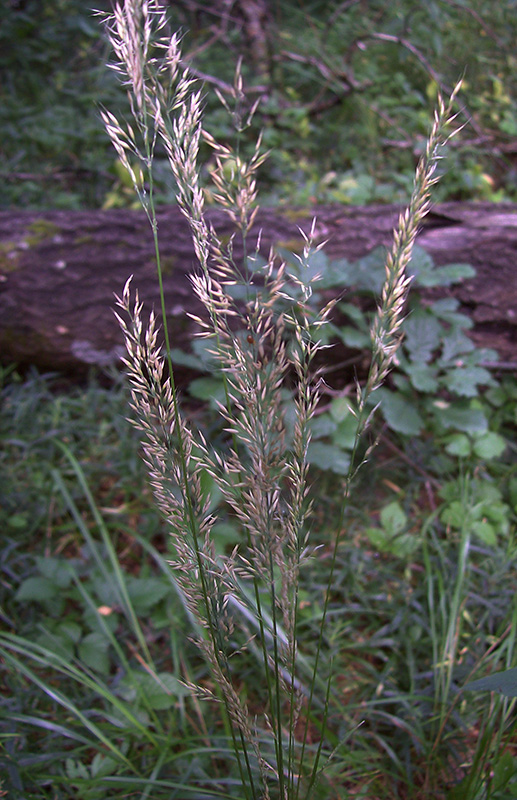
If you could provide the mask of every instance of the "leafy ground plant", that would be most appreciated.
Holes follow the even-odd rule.
[[[314,796],[333,748],[326,726],[333,671],[324,669],[326,614],[331,594],[338,541],[334,542],[315,653],[308,665],[299,648],[299,602],[301,574],[312,553],[308,523],[311,508],[307,480],[310,422],[320,398],[313,362],[322,345],[319,334],[331,307],[312,313],[309,304],[313,280],[306,276],[313,246],[312,236],[307,236],[298,269],[290,269],[272,253],[264,266],[255,267],[251,253],[258,255],[260,241],[250,242],[256,206],[255,172],[263,161],[259,142],[249,162],[202,130],[202,99],[182,61],[178,35],[163,36],[167,22],[158,4],[127,0],[107,21],[108,33],[119,62],[114,66],[129,87],[134,124],[123,124],[109,111],[102,112],[107,131],[149,218],[155,242],[161,289],[159,241],[153,198],[153,156],[158,139],[164,145],[177,186],[179,206],[190,222],[199,268],[191,283],[207,314],[198,323],[215,354],[224,381],[224,399],[219,405],[227,436],[225,450],[217,451],[200,433],[193,430],[182,412],[174,379],[165,314],[165,301],[161,290],[165,355],[161,351],[154,314],[145,327],[138,295],[132,299],[129,280],[118,303],[124,315],[119,318],[125,337],[133,406],[156,501],[166,518],[175,551],[170,566],[196,627],[196,641],[212,673],[212,683],[190,685],[193,694],[219,701],[232,745],[241,797],[278,797],[283,800]],[[426,212],[437,160],[452,113],[454,93],[447,107],[441,102],[417,176],[410,206],[400,221],[392,252],[388,255],[379,308],[371,328],[372,362],[364,387],[357,389],[355,443],[346,480],[345,496],[355,469],[355,448],[370,419],[369,401],[388,375],[400,342],[400,330],[410,280],[406,272],[419,223]],[[221,242],[205,221],[197,160],[202,136],[215,151],[215,198],[231,217],[244,244],[245,256],[241,264],[234,261],[232,243]],[[223,499],[224,512],[242,529],[241,543],[229,554],[217,553],[212,532],[216,524],[210,488]],[[240,75],[236,74],[232,115],[239,136],[255,112],[246,108]],[[241,682],[245,664],[254,652],[262,665],[262,689]],[[294,413],[288,417],[284,391],[288,388]]]
[[[459,302],[453,298],[444,298],[430,302],[421,298],[418,292],[430,286],[449,286],[473,274],[473,269],[467,264],[452,264],[438,268],[421,248],[416,247],[410,267],[412,278],[412,292],[402,329],[404,337],[397,356],[397,366],[390,378],[389,384],[379,390],[375,400],[382,400],[380,409],[388,431],[404,442],[421,437],[423,445],[430,433],[443,461],[443,451],[452,457],[489,459],[500,456],[506,445],[504,437],[498,434],[490,397],[500,394],[502,389],[485,365],[497,361],[497,353],[487,349],[477,349],[466,333],[473,321],[459,311]],[[329,335],[352,350],[368,348],[372,313],[364,310],[364,304],[372,302],[376,287],[382,285],[383,271],[380,251],[375,251],[352,265],[344,259],[336,261],[320,259],[328,287],[346,289],[348,301],[338,303],[337,309],[345,318],[344,324],[329,326]],[[327,412],[320,414],[313,430],[313,440],[330,438],[331,444],[345,452],[353,446],[353,427],[349,409],[350,404],[345,396],[338,396],[333,399]],[[325,458],[325,444],[318,442],[317,458],[321,464]],[[427,468],[432,470],[432,460],[427,453]],[[482,387],[492,390],[485,399]],[[339,470],[341,462],[336,459],[335,470]]]
[[[513,142],[517,129],[514,51],[516,24],[507,3],[476,0],[475,5],[434,0],[415,6],[414,0],[371,1],[367,4],[334,0],[276,0],[272,5],[261,1],[257,15],[245,13],[250,0],[236,0],[229,14],[224,5],[177,0],[165,3],[174,29],[184,31],[183,48],[186,60],[203,78],[226,93],[237,59],[244,54],[243,77],[249,92],[262,97],[259,127],[265,123],[264,145],[273,151],[261,175],[263,203],[280,204],[408,202],[417,155],[424,149],[429,116],[438,89],[447,92],[457,74],[467,66],[463,115],[470,127],[448,152],[448,170],[436,192],[435,199],[515,200],[517,189]],[[137,206],[129,177],[111,150],[98,123],[96,104],[100,98],[111,110],[126,114],[127,105],[114,77],[103,68],[107,46],[90,12],[91,6],[107,10],[113,5],[109,0],[85,3],[80,0],[14,0],[0,4],[0,169],[4,185],[2,208],[92,208]],[[206,95],[206,119],[212,134],[222,141],[232,141],[229,123],[215,96]],[[155,189],[161,203],[176,202],[163,151],[155,157]],[[248,131],[243,146],[253,146],[254,131]]]
[[[120,384],[107,390],[94,385],[65,392],[52,388],[52,377],[31,376],[22,382],[14,375],[2,390],[0,428],[0,521],[3,531],[0,565],[0,610],[3,628],[17,634],[1,634],[0,767],[4,789],[12,800],[149,797],[158,800],[239,796],[231,753],[216,704],[195,701],[180,681],[211,682],[189,634],[194,620],[184,612],[167,559],[165,527],[153,505],[138,456],[137,432],[125,420],[128,396]],[[517,776],[512,744],[513,704],[483,692],[461,692],[470,680],[515,666],[515,548],[512,531],[517,505],[517,487],[512,467],[515,386],[506,381],[507,401],[497,389],[507,447],[506,457],[469,467],[474,474],[433,483],[429,497],[427,478],[403,461],[387,457],[382,438],[373,463],[365,465],[354,483],[337,557],[326,625],[321,673],[333,659],[327,738],[330,748],[347,741],[330,762],[316,796],[427,800],[440,798],[509,797]],[[334,476],[311,469],[318,493],[311,522],[311,539],[320,546],[304,572],[299,598],[299,667],[310,666],[317,638],[334,531],[341,526],[342,486]],[[263,679],[256,651],[250,648],[250,661],[234,663],[239,685],[260,686]],[[228,552],[240,539],[238,525],[218,523],[213,530],[217,549]],[[373,547],[367,531],[378,521],[393,538],[388,551]],[[207,438],[214,439],[211,411],[196,414]],[[478,535],[480,525],[493,528],[493,545]],[[132,764],[107,753],[107,740]],[[135,618],[143,632],[145,651],[135,625]]]

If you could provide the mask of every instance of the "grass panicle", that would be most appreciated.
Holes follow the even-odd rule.
[[[453,111],[456,98],[462,86],[460,81],[454,89],[447,104],[439,97],[433,125],[428,138],[425,152],[418,163],[410,202],[404,213],[400,215],[398,226],[395,231],[393,245],[386,259],[386,279],[383,287],[380,305],[372,329],[372,365],[364,390],[361,394],[360,406],[366,402],[370,394],[384,382],[394,361],[400,342],[400,331],[404,318],[405,303],[411,278],[407,274],[407,267],[410,261],[418,230],[430,207],[430,192],[439,179],[436,172],[444,147],[452,137],[458,133],[458,128],[451,133],[446,131],[455,118]]]
[[[138,294],[132,299],[130,279],[117,303],[127,351],[125,362],[130,381],[132,404],[155,500],[166,520],[173,545],[171,568],[200,633],[196,640],[212,672],[213,688],[201,686],[201,693],[222,700],[245,798],[292,798],[311,795],[320,772],[331,678],[329,674],[318,743],[310,744],[319,667],[339,537],[334,546],[312,676],[306,681],[298,667],[298,614],[301,569],[311,554],[308,520],[311,509],[307,476],[311,420],[321,399],[315,360],[321,346],[317,330],[328,320],[332,303],[316,315],[308,307],[313,286],[303,277],[315,249],[315,225],[306,236],[298,270],[289,269],[273,251],[263,265],[259,259],[260,239],[249,245],[257,210],[256,172],[265,159],[260,140],[248,161],[240,154],[240,137],[256,110],[256,104],[247,110],[239,66],[233,86],[234,109],[224,100],[236,128],[237,150],[221,145],[203,127],[202,93],[182,62],[179,35],[168,35],[164,9],[154,0],[124,0],[106,20],[106,30],[117,60],[112,66],[129,90],[133,122],[123,124],[108,110],[101,111],[106,130],[148,216],[154,236],[166,354],[162,354],[154,313],[145,328]],[[224,379],[224,400],[219,407],[227,445],[219,451],[185,420],[174,381],[162,283],[158,227],[153,198],[153,158],[158,145],[165,150],[177,188],[178,205],[189,223],[198,264],[191,286],[207,312],[198,321]],[[406,272],[417,230],[429,207],[429,194],[455,95],[446,107],[441,101],[425,154],[419,165],[410,206],[400,220],[386,264],[386,279],[372,333],[372,364],[364,388],[358,390],[356,442],[370,421],[370,397],[385,380],[396,357],[410,280]],[[202,138],[214,152],[212,198],[234,221],[245,254],[236,262],[232,242],[224,244],[205,220],[199,158]],[[208,475],[222,498],[226,515],[241,527],[243,541],[227,555],[216,551],[213,532],[216,521],[210,494],[204,487],[203,476]],[[252,713],[236,680],[236,662],[252,647],[261,654],[266,697],[251,691]],[[354,470],[353,461],[345,495]]]
[[[246,110],[239,67],[234,81],[232,114],[237,136],[237,150],[219,144],[202,126],[202,95],[181,59],[179,36],[165,36],[166,20],[157,1],[125,0],[107,20],[106,28],[118,62],[113,66],[129,89],[134,125],[122,124],[108,111],[102,111],[105,127],[149,217],[155,240],[166,353],[161,351],[154,314],[145,328],[139,298],[132,299],[130,279],[117,303],[127,350],[126,363],[137,426],[142,434],[144,455],[156,501],[166,519],[173,544],[171,566],[187,605],[202,633],[196,640],[212,672],[213,687],[201,686],[201,693],[221,700],[231,734],[244,797],[253,799],[275,797],[288,800],[311,796],[321,774],[332,674],[327,674],[320,721],[315,722],[316,694],[321,684],[319,673],[339,538],[335,541],[310,679],[300,672],[298,647],[300,572],[311,553],[308,521],[311,509],[307,472],[311,422],[321,397],[315,360],[322,346],[317,331],[328,320],[332,303],[316,315],[308,307],[313,285],[304,276],[312,254],[320,246],[315,241],[315,227],[306,235],[298,270],[290,269],[272,251],[263,266],[259,258],[260,238],[249,244],[257,209],[256,172],[265,158],[259,141],[249,161],[239,151],[240,136],[257,108]],[[158,140],[165,150],[176,185],[179,207],[189,222],[198,265],[191,284],[207,315],[198,319],[201,335],[207,338],[224,380],[225,399],[219,407],[227,445],[220,451],[190,427],[182,413],[172,368],[160,266],[159,235],[153,199],[153,159]],[[429,207],[429,196],[457,89],[446,107],[441,100],[425,153],[419,165],[410,205],[400,221],[386,264],[386,279],[372,333],[372,363],[364,388],[358,390],[356,443],[369,423],[372,394],[385,380],[396,357],[410,280],[406,272],[418,228]],[[215,155],[212,198],[231,216],[245,253],[237,263],[232,242],[224,244],[205,220],[199,161],[201,139],[209,144]],[[203,487],[203,475],[207,473],[223,499],[226,515],[241,527],[243,541],[228,554],[217,553],[212,530],[216,522],[210,495]],[[252,648],[261,654],[265,698],[252,686],[243,693],[234,664]],[[321,733],[314,744],[310,732],[315,723]],[[352,460],[345,496],[355,468]]]

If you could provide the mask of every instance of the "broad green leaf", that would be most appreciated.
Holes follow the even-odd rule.
[[[437,391],[439,386],[437,378],[438,370],[430,364],[421,364],[413,362],[409,362],[404,366],[404,370],[409,377],[414,388],[418,391],[425,393],[432,393]]]
[[[419,275],[418,280],[419,284],[424,287],[447,286],[457,283],[467,278],[474,277],[476,273],[474,268],[468,264],[457,263],[459,264],[452,264],[440,267],[436,267],[424,275]]]
[[[97,608],[85,607],[83,614],[85,624],[90,631],[97,632],[104,635],[103,629],[103,625],[107,627],[114,634],[120,624],[120,614],[114,610],[118,607],[112,603],[101,599]],[[102,608],[103,613],[100,621],[99,617],[99,612],[98,608]]]
[[[69,758],[65,759],[65,768],[67,776],[72,782],[78,779],[88,780],[90,776],[87,768],[82,762]]]
[[[412,252],[411,260],[408,266],[408,274],[415,278],[414,284],[426,285],[425,280],[434,273],[434,262],[432,256],[423,248],[419,245],[415,245]]]
[[[370,294],[380,295],[385,278],[385,262],[386,252],[383,247],[379,247],[366,256],[353,263],[344,262],[342,269],[342,278],[341,285],[354,287],[355,290],[359,290],[366,291]]]
[[[74,622],[70,620],[65,620],[59,623],[56,627],[56,632],[61,636],[68,639],[76,644],[80,641],[82,635],[82,631],[81,626]]]
[[[199,473],[201,493],[204,498],[209,501],[209,508],[212,512],[216,509],[220,502],[222,497],[222,493],[215,480],[214,476],[205,469],[201,469]]]
[[[356,175],[352,172],[348,172],[339,182],[338,187],[338,198],[341,202],[356,205],[366,205],[372,201],[376,184],[374,176],[364,173]]]
[[[470,439],[464,433],[459,433],[448,437],[446,441],[445,450],[451,455],[462,457],[469,457],[472,448]]]
[[[109,642],[107,638],[101,633],[93,632],[84,637],[79,646],[78,651],[79,657],[84,664],[99,673],[105,675],[109,673],[110,669],[110,662],[108,654]]]
[[[448,286],[458,282],[466,278],[474,277],[476,273],[475,269],[471,265],[462,263],[455,263],[439,267],[435,266],[432,257],[421,247],[417,245],[414,249],[408,271],[410,274],[415,276],[415,283],[423,287]]]
[[[409,353],[411,360],[418,363],[430,361],[433,355],[440,345],[442,330],[442,325],[438,319],[428,310],[423,308],[419,308],[412,312],[403,324],[405,335],[404,346],[405,350]]]
[[[477,680],[469,683],[464,686],[464,690],[481,691],[496,691],[507,697],[517,697],[517,668],[512,668]]]
[[[14,529],[18,530],[22,530],[28,526],[28,515],[21,513],[15,513],[10,516],[7,521],[8,526]]]
[[[98,601],[99,605],[107,606],[112,608],[118,606],[120,599],[120,595],[116,580],[116,576],[112,573],[108,572],[106,576],[96,572],[92,574],[91,581],[92,595],[94,595]]]
[[[206,364],[201,359],[194,355],[175,348],[171,349],[171,357],[173,364],[184,366],[194,370],[202,372],[206,370]]]
[[[507,392],[504,386],[499,384],[488,389],[485,394],[485,398],[494,406],[498,408],[502,407],[509,399]]]
[[[450,404],[443,406],[437,402],[434,405],[434,412],[441,425],[447,429],[451,428],[468,433],[485,432],[488,427],[488,423],[484,414],[480,409],[468,408],[463,408]]]
[[[487,519],[495,528],[497,532],[504,535],[508,534],[510,523],[509,515],[510,509],[507,503],[487,500],[478,505],[480,519]]]
[[[416,408],[414,403],[402,397],[398,394],[392,392],[385,389],[379,389],[378,394],[381,400],[381,411],[389,426],[393,430],[405,435],[414,436],[418,435],[424,427],[424,421]]]
[[[386,552],[388,550],[390,537],[388,533],[384,529],[380,528],[369,527],[365,531],[367,535],[369,540],[374,547],[376,549],[382,552]]]
[[[192,353],[187,353],[177,348],[172,348],[171,355],[173,363],[188,367],[201,372],[206,372],[213,368],[214,362],[214,356],[210,351],[212,346],[208,339],[196,338],[191,342]]]
[[[468,511],[464,503],[458,500],[454,500],[441,512],[440,517],[443,524],[459,530],[461,529],[468,515]]]
[[[315,289],[319,289],[348,286],[349,284],[345,275],[350,265],[345,259],[331,260],[323,250],[313,253],[307,265],[302,266],[290,247],[283,247],[281,241],[277,252],[290,266],[289,271],[293,273],[306,285],[312,282]]]
[[[447,389],[451,392],[459,396],[468,397],[473,397],[478,395],[480,385],[491,385],[493,380],[488,370],[481,367],[473,366],[464,366],[448,371],[445,383]]]
[[[351,264],[345,259],[331,260],[325,265],[323,261],[316,263],[317,270],[313,272],[319,272],[321,277],[314,285],[314,289],[323,289],[349,286],[347,278],[347,271]],[[322,250],[314,256],[324,255]]]
[[[256,285],[248,283],[244,284],[236,283],[236,284],[225,285],[225,291],[229,297],[236,301],[246,303],[257,297],[259,289]]]
[[[65,661],[71,662],[74,655],[74,644],[69,638],[48,632],[44,632],[35,638],[35,643],[47,649]]]
[[[38,557],[36,560],[38,571],[45,577],[54,583],[61,589],[68,587],[72,583],[73,579],[67,560],[53,557]]]
[[[394,535],[401,532],[407,525],[407,517],[405,513],[398,502],[393,501],[383,508],[380,513],[380,520],[383,528],[393,536]]]
[[[225,398],[224,386],[222,380],[214,378],[203,377],[192,380],[189,385],[189,393],[197,399],[224,402]]]
[[[265,268],[268,264],[268,260],[264,258],[260,253],[255,253],[247,257],[247,262],[248,268],[250,272],[259,272]]]
[[[430,308],[434,314],[442,319],[454,328],[463,329],[471,329],[474,323],[468,316],[458,311],[459,305],[459,301],[454,298],[443,298],[432,303]]]
[[[310,442],[308,450],[308,462],[322,470],[327,471],[331,471],[340,475],[347,475],[350,463],[350,457],[336,446],[317,441]]]
[[[97,752],[92,761],[90,768],[92,777],[99,778],[114,774],[118,769],[118,765],[115,759],[109,757]]]
[[[459,301],[452,297],[446,297],[439,300],[434,301],[431,306],[433,313],[441,317],[447,318],[447,315],[452,314],[458,310],[459,306]]]
[[[31,601],[42,601],[51,599],[57,596],[59,591],[58,586],[48,578],[44,577],[31,577],[23,581],[16,593],[15,598],[20,601],[30,600]]]
[[[478,520],[471,523],[471,531],[488,546],[495,546],[497,543],[497,534],[492,524],[485,520]]]
[[[372,545],[381,552],[390,553],[400,558],[405,558],[411,555],[418,547],[420,543],[418,538],[409,534],[403,534],[391,535],[383,528],[367,528],[366,533]]]
[[[140,578],[129,576],[127,582],[128,592],[136,613],[139,615],[146,612],[151,608],[162,600],[170,591],[170,589],[166,582],[157,577],[148,577]]]
[[[383,508],[380,513],[380,520],[382,527],[378,528],[368,528],[366,532],[372,544],[382,552],[389,552],[401,558],[407,557],[417,549],[419,545],[418,538],[410,534],[403,532],[407,526],[407,516],[400,505],[397,501],[393,501]]]
[[[339,311],[346,315],[367,333],[369,332],[369,327],[366,322],[364,311],[359,307],[351,303],[339,303],[338,306]]]
[[[476,455],[483,459],[489,460],[501,456],[505,449],[506,449],[507,443],[505,439],[497,433],[488,431],[478,438],[474,440],[473,448]]]
[[[353,349],[363,349],[369,347],[371,343],[371,338],[368,334],[350,326],[345,326],[339,329],[339,336],[345,345]]]
[[[313,440],[330,436],[334,433],[337,427],[337,423],[332,419],[328,413],[324,413],[310,421],[311,436]]]
[[[408,397],[412,397],[411,388],[411,384],[409,378],[405,375],[400,372],[394,372],[392,375],[393,382],[402,395]]]
[[[420,541],[419,537],[409,533],[405,533],[403,534],[399,534],[393,537],[390,544],[390,549],[393,554],[400,558],[407,558],[413,554],[420,546]]]
[[[353,417],[350,410],[350,403],[348,399],[344,397],[337,397],[332,400],[330,407],[330,414],[333,420],[339,423],[351,416]]]
[[[176,703],[178,698],[189,695],[189,690],[171,673],[163,672],[153,675],[146,672],[133,673],[131,677],[132,681],[138,683],[146,704],[156,710],[164,710],[170,708]]]
[[[332,438],[333,443],[341,448],[348,449],[352,449],[356,441],[357,427],[357,420],[351,413],[348,416],[340,422]]]
[[[223,553],[227,547],[233,547],[241,540],[241,533],[238,527],[238,525],[227,522],[217,522],[213,527],[211,531],[211,536],[216,548],[219,553]]]
[[[457,360],[459,356],[462,356],[474,350],[475,346],[471,339],[458,328],[453,328],[444,335],[442,339],[442,350],[440,358],[438,360],[438,364],[443,367],[454,366],[453,362]]]

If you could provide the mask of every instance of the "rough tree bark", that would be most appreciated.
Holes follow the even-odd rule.
[[[43,370],[57,370],[81,378],[93,364],[101,367],[117,363],[123,350],[120,332],[112,313],[114,293],[120,293],[128,275],[134,274],[134,284],[147,308],[159,307],[153,248],[148,222],[142,212],[106,211],[0,212],[0,361],[24,366],[32,364]],[[517,336],[517,205],[502,205],[450,203],[436,206],[425,222],[418,243],[431,254],[438,265],[456,262],[471,263],[477,270],[476,277],[445,291],[455,295],[475,323],[473,335],[477,343],[497,349],[503,362],[515,362],[515,344]],[[265,253],[273,242],[291,249],[302,248],[298,226],[308,231],[314,213],[317,217],[317,238],[328,240],[325,249],[330,258],[358,259],[379,245],[389,246],[400,208],[393,206],[328,207],[305,211],[261,210],[253,233],[262,228],[262,249]],[[199,313],[187,277],[196,266],[188,225],[176,208],[159,211],[159,225],[168,309],[174,347],[188,349],[194,329],[187,312]],[[232,225],[222,212],[209,212],[209,219],[223,237],[231,237]],[[238,258],[239,244],[236,238],[235,249]]]

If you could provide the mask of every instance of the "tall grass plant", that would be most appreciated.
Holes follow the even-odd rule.
[[[238,69],[233,88],[233,108],[224,100],[236,128],[237,148],[220,145],[202,127],[202,95],[181,58],[179,35],[166,36],[167,20],[157,3],[127,0],[107,20],[107,32],[118,60],[113,66],[129,89],[133,119],[130,125],[119,120],[108,110],[101,112],[109,135],[148,216],[154,240],[161,297],[164,349],[153,312],[146,327],[141,305],[129,279],[117,303],[127,348],[126,365],[131,385],[132,405],[155,498],[167,522],[174,550],[170,565],[185,605],[195,623],[195,640],[211,670],[212,682],[189,686],[193,693],[220,703],[225,729],[231,740],[243,798],[311,798],[333,751],[327,733],[329,701],[333,678],[325,631],[339,539],[333,543],[315,651],[308,672],[299,649],[299,596],[304,567],[314,553],[310,538],[311,496],[307,478],[311,420],[321,398],[315,360],[322,346],[317,333],[329,317],[331,304],[314,315],[307,304],[313,288],[304,275],[312,253],[322,245],[315,242],[316,227],[306,236],[298,270],[290,269],[271,251],[264,265],[259,256],[261,238],[252,232],[257,206],[256,172],[264,159],[259,142],[249,162],[240,156],[238,141],[257,108],[248,109]],[[173,370],[160,263],[159,235],[153,195],[153,159],[158,145],[164,146],[176,185],[179,206],[190,224],[198,265],[192,279],[193,290],[205,309],[199,320],[200,334],[208,339],[224,380],[224,401],[218,405],[227,438],[225,450],[216,450],[183,414]],[[430,196],[457,89],[446,106],[441,100],[423,158],[418,167],[410,206],[401,217],[386,264],[386,278],[372,330],[372,358],[368,377],[351,405],[357,421],[356,443],[343,490],[345,504],[360,459],[359,442],[370,422],[376,391],[388,376],[399,345],[409,282],[406,271],[419,225],[428,209]],[[206,221],[198,151],[203,138],[215,151],[214,197],[233,219],[245,255],[237,262],[232,243],[224,243]],[[217,552],[213,534],[215,523],[211,490],[224,499],[224,513],[239,524],[243,538],[230,554]],[[263,689],[243,685],[238,663],[246,663],[250,653],[260,661]]]

